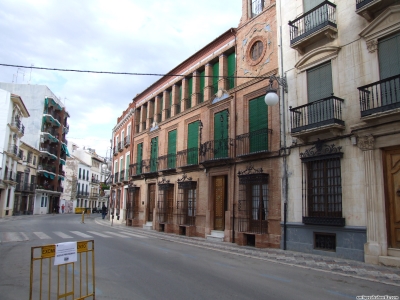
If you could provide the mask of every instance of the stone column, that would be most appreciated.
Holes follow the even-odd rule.
[[[161,96],[159,95],[155,97],[155,110],[154,119],[157,123],[161,122],[161,112],[162,114],[161,107]],[[157,119],[157,115],[160,115],[159,119]]]
[[[364,168],[366,206],[367,220],[367,242],[364,246],[365,263],[379,264],[379,256],[386,255],[387,249],[387,244],[385,220],[384,216],[385,212],[384,201],[385,198],[380,191],[379,185],[383,187],[383,182],[381,182],[383,171],[381,167],[381,158],[379,154],[374,148],[374,137],[371,135],[358,137],[358,147],[363,151],[365,170]]]
[[[168,114],[169,106],[169,91],[165,90],[163,93],[163,96],[164,108],[162,112],[162,120],[165,120],[169,118]]]
[[[199,96],[198,94],[200,90],[200,72],[196,71],[194,72],[193,73],[193,77],[192,98],[191,97],[192,103],[192,107],[197,105],[198,104]]]
[[[178,101],[181,100],[177,98],[179,98],[179,86],[176,84],[174,84],[172,88],[172,107],[170,108],[171,110],[171,117],[176,115],[178,113],[177,111],[177,107]]]
[[[147,119],[148,121],[147,128],[151,128],[152,126],[153,121],[154,123],[154,100],[150,100],[149,102],[148,100],[148,119]]]
[[[220,89],[227,90],[227,82],[226,78],[228,75],[228,62],[227,55],[223,54],[219,56],[219,75],[220,77],[218,83],[218,88]]]
[[[182,100],[184,99],[188,99],[189,97],[188,92],[189,94],[189,90],[188,79],[186,78],[185,77],[182,81]],[[181,101],[181,111],[183,111],[187,109],[187,102],[185,101]]]
[[[205,83],[204,96],[204,100],[205,102],[211,100],[213,95],[212,90],[213,92],[213,86],[212,88],[213,82],[212,77],[209,77],[213,75],[212,69],[212,65],[209,63],[207,63],[205,67]]]

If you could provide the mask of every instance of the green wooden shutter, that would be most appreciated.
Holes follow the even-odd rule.
[[[137,165],[136,174],[141,174],[142,172],[142,161],[143,147],[143,143],[141,143],[137,145],[137,157],[136,161]]]
[[[235,76],[236,64],[236,57],[235,53],[231,53],[233,54],[228,55],[228,77],[232,77],[233,78],[228,78],[228,88],[230,89],[234,87],[235,85],[235,81],[233,77]]]
[[[187,164],[190,165],[197,165],[198,163],[198,150],[199,144],[198,146],[199,140],[199,121],[195,121],[197,122],[190,123],[188,126],[188,136],[187,149],[188,153],[187,154]]]
[[[214,158],[221,158],[228,157],[228,112],[229,111],[225,110],[223,111],[215,114],[214,117]]]
[[[179,101],[183,100],[182,99],[182,85],[179,85]]]
[[[264,151],[268,149],[268,107],[264,100],[264,96],[254,99],[249,102],[249,132],[250,136],[249,140],[250,152]]]
[[[162,94],[160,104],[161,113],[162,112],[164,105],[164,98]]]
[[[188,104],[187,108],[191,108],[192,107],[191,102],[191,98],[193,91],[193,79],[192,77],[188,79]]]
[[[169,91],[169,105],[171,109],[172,106],[172,91],[173,90]]]
[[[173,130],[173,131],[168,132],[168,157],[167,161],[168,167],[169,169],[177,167],[176,166],[176,142],[177,130]]]
[[[200,74],[200,94],[201,94],[199,99],[199,103],[202,103],[204,100],[204,96],[205,80],[205,71],[202,71]]]
[[[158,137],[154,137],[151,141],[151,145],[150,168],[150,172],[155,172],[157,171],[157,167],[158,149]]]
[[[213,81],[214,93],[217,92],[218,88],[219,74],[219,62],[216,62],[213,66]]]

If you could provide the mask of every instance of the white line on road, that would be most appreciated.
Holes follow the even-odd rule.
[[[51,237],[46,234],[42,232],[32,232],[40,239],[51,239]]]
[[[124,238],[129,238],[129,236],[124,235],[112,232],[106,231],[105,233],[113,235]]]
[[[54,234],[58,235],[60,237],[65,239],[68,238],[73,238],[73,237],[62,232],[54,232]]]
[[[3,238],[2,242],[8,242],[19,241],[23,241],[24,239],[18,234],[20,233],[14,232],[4,232],[3,234]]]
[[[125,232],[119,232],[122,234],[130,235],[136,237],[143,238],[147,238],[149,237],[144,236],[131,233]]]
[[[98,236],[107,238],[111,238],[112,237],[98,232],[89,231],[87,232]]]
[[[24,240],[24,241],[28,241],[29,239],[27,235],[23,232],[21,232],[19,233],[23,236]]]
[[[92,238],[92,236],[86,234],[79,231],[69,231],[72,233],[79,236],[86,238]]]

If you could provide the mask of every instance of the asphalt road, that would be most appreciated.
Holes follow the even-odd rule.
[[[73,241],[94,239],[95,251],[96,299],[113,299],[117,300],[130,299],[356,299],[356,295],[400,295],[400,287],[336,274],[332,272],[325,272],[290,266],[236,254],[228,251],[216,251],[187,243],[172,242],[146,233],[146,231],[131,231],[127,228],[115,226],[103,226],[94,221],[101,215],[94,215],[85,218],[85,223],[81,224],[81,215],[47,215],[43,216],[22,216],[0,221],[0,300],[29,299],[30,263],[31,247]]]

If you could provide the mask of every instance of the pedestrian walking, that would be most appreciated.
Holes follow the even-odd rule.
[[[102,210],[102,219],[105,219],[105,217],[107,213],[107,209],[105,205],[103,203]]]
[[[62,209],[62,213],[64,213],[65,206],[66,205],[62,204],[61,209]]]

